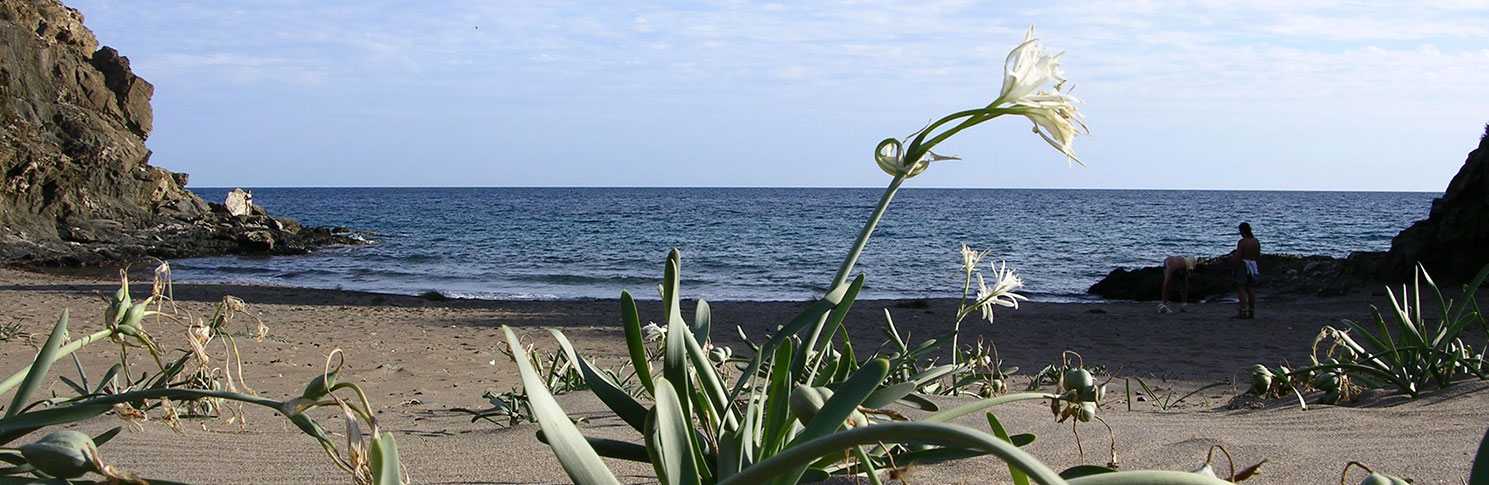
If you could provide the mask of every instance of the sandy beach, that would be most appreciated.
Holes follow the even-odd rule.
[[[1106,464],[1114,447],[1121,468],[1197,469],[1211,444],[1223,444],[1243,467],[1267,459],[1254,483],[1336,483],[1347,462],[1354,460],[1419,483],[1462,483],[1486,426],[1487,385],[1473,380],[1413,400],[1373,392],[1349,407],[1315,406],[1300,411],[1296,400],[1264,401],[1253,407],[1226,405],[1245,390],[1246,368],[1252,364],[1306,363],[1319,329],[1343,319],[1370,320],[1370,304],[1389,305],[1385,296],[1366,292],[1331,298],[1270,298],[1264,293],[1255,320],[1233,320],[1233,303],[1191,304],[1188,312],[1160,316],[1149,303],[1054,304],[1033,302],[999,312],[994,323],[969,318],[963,324],[963,342],[981,337],[994,341],[1005,364],[1021,367],[1011,386],[1026,387],[1030,375],[1070,350],[1114,373],[1101,414],[1112,426],[1116,444],[1095,422],[1077,428],[1087,463]],[[269,331],[262,341],[240,338],[246,384],[263,396],[287,400],[320,372],[331,349],[342,349],[347,360],[343,380],[363,386],[384,431],[395,434],[412,483],[567,483],[549,449],[535,439],[536,423],[509,427],[475,421],[451,408],[486,408],[483,391],[505,392],[518,385],[515,367],[499,350],[501,325],[509,325],[525,340],[548,352],[558,348],[546,330],[562,329],[580,353],[606,367],[624,359],[617,301],[435,301],[414,297],[248,285],[174,284],[173,291],[180,316],[205,319],[224,295],[247,301],[247,314],[234,318],[232,328],[251,334],[261,321]],[[246,430],[219,420],[191,420],[178,433],[157,420],[125,432],[101,449],[105,461],[143,476],[196,483],[346,483],[348,479],[311,440],[273,412],[248,407]],[[117,279],[32,273],[0,269],[0,322],[21,332],[0,343],[0,364],[8,373],[28,364],[62,309],[71,309],[74,336],[102,328],[103,295],[118,288]],[[846,323],[861,355],[880,341],[886,308],[900,330],[919,340],[947,331],[955,318],[957,301],[867,301],[858,301]],[[1057,470],[1082,463],[1069,423],[1056,424],[1045,403],[1035,401],[993,408],[1012,433],[1035,433],[1039,439],[1026,449]],[[712,302],[714,342],[742,351],[734,326],[757,340],[807,306],[802,302]],[[1009,479],[1001,464],[983,459],[911,468],[910,483],[1004,483]],[[579,427],[588,434],[637,441],[638,437],[585,391],[559,397],[571,416],[590,419]],[[1168,409],[1143,396],[1132,378],[1143,378],[1159,396],[1181,395],[1206,384],[1239,378],[1243,382],[1210,389]],[[116,345],[98,344],[76,355],[93,378],[118,359]],[[181,326],[161,320],[145,327],[171,348],[184,343]],[[611,461],[624,482],[647,483],[649,465]],[[93,434],[125,423],[108,414],[76,426]],[[642,319],[660,319],[660,303],[647,300],[639,303]],[[986,431],[985,418],[975,414],[959,422]],[[52,373],[76,378],[73,364],[60,362]],[[134,281],[134,294],[148,294],[149,281]],[[71,392],[54,378],[49,387],[60,395]],[[937,398],[942,403],[964,402],[968,398]],[[333,410],[317,410],[319,419],[334,416]],[[1355,469],[1351,483],[1364,477]]]

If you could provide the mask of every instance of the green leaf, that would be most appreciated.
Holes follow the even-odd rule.
[[[1028,453],[993,436],[960,426],[941,423],[907,422],[887,422],[837,432],[795,445],[742,471],[726,480],[720,481],[717,485],[735,485],[764,483],[774,477],[777,483],[797,483],[790,473],[800,470],[822,457],[841,457],[844,450],[856,445],[870,445],[898,443],[907,444],[929,444],[983,450],[1014,467],[1018,467],[1040,483],[1059,483],[1059,477],[1045,465]]]
[[[396,442],[392,433],[383,433],[380,437],[372,441],[371,466],[374,482],[378,485],[402,485],[401,470]]]
[[[709,340],[711,333],[711,312],[710,307],[706,301],[700,299],[697,303],[695,314],[695,319],[691,329],[695,338],[701,342],[705,342]]]
[[[1489,430],[1487,430],[1483,439],[1482,439],[1471,468],[1469,483],[1474,485],[1489,484]],[[1481,272],[1480,278],[1484,277]]]
[[[875,359],[870,361],[834,391],[833,397],[827,400],[818,412],[798,435],[787,444],[786,449],[815,439],[833,433],[843,426],[844,422],[879,385],[887,375],[889,367],[888,361],[884,359]],[[776,484],[795,484],[805,470],[804,466],[786,473],[777,478]]]
[[[921,396],[914,394],[908,394],[895,403],[915,409],[932,412],[939,411],[939,406],[933,402]]]
[[[714,415],[710,417],[710,425],[718,429],[730,430],[738,426],[738,414],[728,399],[717,371],[708,357],[691,333],[684,332],[683,337],[689,357],[693,364],[693,370],[699,382],[700,390],[706,397],[708,407],[713,410]]]
[[[0,445],[8,444],[18,438],[41,428],[54,425],[77,422],[100,415],[113,408],[109,405],[74,405],[27,412],[0,419]]]
[[[617,385],[601,373],[596,371],[593,366],[575,352],[572,345],[563,333],[556,329],[550,329],[550,332],[558,342],[570,362],[574,363],[593,393],[620,418],[639,432],[644,432],[645,417],[647,409],[640,404]]]
[[[648,394],[655,394],[653,381],[646,352],[646,345],[641,328],[639,314],[634,301],[629,292],[623,291],[620,299],[622,315],[622,324],[632,365],[635,370],[638,379],[645,388]]]
[[[629,442],[588,436],[584,436],[587,443],[601,456],[639,462],[647,462],[651,461],[645,446]],[[540,429],[536,435],[537,439],[544,444],[549,444],[547,435]]]
[[[901,399],[910,394],[916,389],[918,383],[913,381],[907,381],[888,386],[881,387],[873,392],[863,401],[862,406],[870,408],[882,408]]]
[[[821,299],[811,305],[778,330],[761,348],[757,358],[751,359],[750,364],[737,381],[730,393],[730,400],[734,401],[759,370],[763,360],[762,356],[774,354],[777,348],[793,335],[815,321],[838,304],[849,286],[839,286]]]
[[[760,458],[766,458],[776,453],[787,440],[787,434],[790,429],[792,416],[789,410],[789,396],[793,382],[790,377],[789,368],[794,348],[791,342],[787,340],[786,344],[777,348],[770,369],[768,386],[765,395],[765,407]]]
[[[17,390],[5,415],[8,419],[23,410],[32,393],[36,390],[58,356],[56,355],[63,342],[67,339],[67,328],[70,310],[64,309],[48,338],[35,358],[28,373]]]
[[[680,398],[664,376],[662,383],[658,388],[656,406],[652,409],[655,414],[654,445],[660,460],[661,482],[668,485],[695,485],[699,483],[699,474],[695,466],[691,422]]]
[[[1093,465],[1078,465],[1066,469],[1059,473],[1060,477],[1067,480],[1081,477],[1097,475],[1116,472],[1116,470],[1105,467]]]
[[[619,482],[584,438],[544,385],[542,379],[523,356],[524,350],[520,342],[508,326],[503,325],[502,329],[510,349],[515,358],[530,405],[543,430],[548,433],[552,441],[549,445],[554,451],[565,471],[574,483],[584,485],[607,484],[619,484]]]
[[[1010,437],[1000,422],[992,412],[987,412],[986,417],[992,432],[997,438],[1016,446],[1023,446],[1014,442]],[[1029,485],[1028,477],[1018,469],[1010,467],[1010,473],[1012,481],[1015,485]]]

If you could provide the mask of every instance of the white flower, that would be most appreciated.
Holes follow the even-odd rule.
[[[972,272],[979,263],[989,254],[991,250],[978,251],[971,249],[968,245],[962,244],[960,251],[963,261],[960,274],[967,274]]]
[[[1074,153],[1071,145],[1077,134],[1090,134],[1084,118],[1076,106],[1081,100],[1069,94],[1069,90],[1062,90],[1066,81],[1058,60],[1063,54],[1045,55],[1042,46],[1035,37],[1032,24],[1023,43],[1011,52],[1005,62],[1003,85],[998,98],[992,105],[997,107],[1008,103],[1010,112],[1028,117],[1034,124],[1034,132],[1038,134],[1049,144],[1063,153],[1072,161],[1084,165]]]
[[[993,286],[989,287],[980,273],[978,273],[978,283],[979,287],[976,305],[981,309],[983,318],[990,322],[994,320],[993,311],[993,305],[1017,308],[1019,300],[1027,300],[1028,298],[1013,292],[1023,286],[1023,282],[1013,270],[1007,268],[1006,263],[1001,266],[990,263],[993,276]]]
[[[658,341],[662,339],[666,332],[665,327],[659,326],[653,322],[650,322],[645,326],[641,328],[644,340],[649,342],[652,341]]]
[[[1039,91],[1044,84],[1052,83],[1058,86],[1066,81],[1059,66],[1059,59],[1064,53],[1049,56],[1044,54],[1043,47],[1034,35],[1034,25],[1026,33],[1024,41],[1009,54],[1005,61],[1003,85],[995,105],[1005,102],[1017,104],[1024,98]]]

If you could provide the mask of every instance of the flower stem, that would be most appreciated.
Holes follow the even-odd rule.
[[[868,240],[898,189],[907,176],[903,172],[895,176],[882,194],[881,199],[863,228],[849,253],[843,262],[828,290],[830,291],[844,284],[856,263]]]

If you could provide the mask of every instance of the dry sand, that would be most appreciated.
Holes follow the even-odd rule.
[[[1253,483],[1338,483],[1340,472],[1351,459],[1421,483],[1462,483],[1489,420],[1489,394],[1484,383],[1472,381],[1413,400],[1374,394],[1350,407],[1314,406],[1303,412],[1294,400],[1271,400],[1258,409],[1226,407],[1245,388],[1246,367],[1254,363],[1304,363],[1319,329],[1343,319],[1369,320],[1369,304],[1387,305],[1383,296],[1364,294],[1326,299],[1266,298],[1255,320],[1232,320],[1233,304],[1193,304],[1187,313],[1158,315],[1150,303],[1063,304],[1025,303],[1017,311],[1001,309],[995,323],[965,321],[963,341],[981,336],[995,341],[1004,363],[1022,367],[1012,386],[1026,386],[1029,373],[1058,360],[1067,349],[1116,373],[1101,414],[1114,429],[1116,457],[1123,468],[1197,469],[1211,444],[1223,444],[1242,466],[1269,460]],[[396,434],[404,464],[415,483],[567,483],[549,448],[535,440],[535,423],[506,427],[472,420],[450,408],[485,408],[484,390],[507,391],[518,385],[515,368],[498,349],[502,324],[544,350],[557,349],[546,329],[561,329],[584,355],[608,367],[625,358],[616,301],[521,302],[465,301],[436,302],[413,297],[244,285],[176,284],[173,291],[181,313],[205,319],[225,294],[248,301],[248,312],[269,327],[269,339],[241,340],[247,384],[266,398],[288,399],[320,372],[330,350],[343,349],[347,364],[343,379],[365,388],[383,430]],[[139,431],[126,431],[101,449],[106,461],[144,476],[198,483],[345,483],[347,479],[309,438],[269,411],[249,408],[247,431],[217,420],[191,420],[180,434],[155,420]],[[74,336],[102,328],[103,295],[117,289],[117,279],[36,274],[5,269],[0,273],[0,322],[28,333],[0,342],[0,370],[26,365],[63,308],[71,308]],[[956,301],[859,301],[847,323],[861,354],[880,340],[886,307],[900,329],[918,340],[946,331],[955,316]],[[1033,401],[994,408],[1011,433],[1035,433],[1039,439],[1027,449],[1057,470],[1081,463],[1070,424],[1056,424],[1045,403]],[[807,306],[800,302],[712,302],[714,341],[740,349],[734,326],[757,339]],[[1002,464],[983,459],[911,468],[910,483],[1005,483],[1008,479]],[[590,418],[581,428],[585,433],[635,441],[640,438],[585,392],[559,397],[572,416]],[[1164,411],[1151,399],[1129,401],[1124,391],[1130,377],[1142,377],[1163,396],[1182,394],[1209,383],[1240,378],[1244,383],[1212,389]],[[1078,428],[1087,463],[1104,464],[1111,458],[1112,439],[1098,423]],[[93,378],[117,360],[116,347],[104,343],[80,353],[83,366]],[[649,483],[650,465],[611,461],[625,483]],[[173,347],[184,341],[178,326],[158,321],[146,327]],[[93,434],[124,422],[108,414],[76,426]],[[658,302],[640,302],[643,319],[660,319]],[[251,332],[255,320],[239,315],[232,328]],[[961,419],[963,425],[987,430],[981,414]],[[75,378],[74,365],[60,362],[53,372]],[[315,414],[339,431],[331,410]],[[134,293],[148,293],[148,285],[135,282]],[[67,387],[55,382],[51,388],[64,395]],[[946,405],[966,398],[940,398]]]

